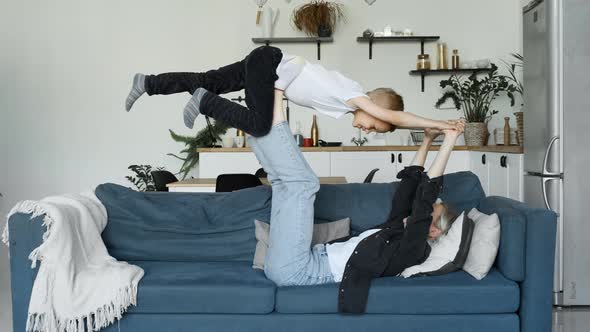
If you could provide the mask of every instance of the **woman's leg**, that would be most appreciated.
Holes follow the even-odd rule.
[[[246,99],[246,107],[223,98],[205,88],[198,88],[184,110],[185,124],[191,129],[197,116],[201,113],[223,122],[235,128],[239,128],[252,135],[258,137],[266,135],[272,125],[272,121],[275,81],[279,78],[276,73],[277,67],[282,58],[282,52],[276,48],[264,46],[254,50],[245,61],[245,79],[244,84]]]
[[[272,186],[272,206],[270,226],[270,241],[265,262],[265,272],[267,277],[279,285],[305,285],[325,283],[333,281],[325,248],[320,245],[311,248],[314,219],[314,206],[315,196],[319,188],[319,180],[301,153],[293,138],[290,128],[286,122],[281,122],[273,126],[267,136],[258,138],[249,137],[249,143],[267,173]],[[282,94],[279,100],[282,102]]]

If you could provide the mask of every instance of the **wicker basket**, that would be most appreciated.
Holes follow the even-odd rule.
[[[410,133],[414,145],[418,145],[422,144],[424,137],[425,134],[423,130],[412,130]],[[444,137],[445,136],[441,135],[434,139],[433,144],[434,145],[439,145],[443,143]]]
[[[520,111],[514,113],[517,122],[518,138],[519,138],[518,143],[519,141],[520,146],[524,146],[524,116],[522,111]]]
[[[481,146],[486,145],[488,135],[486,123],[482,122],[469,122],[465,124],[465,144],[469,146]]]

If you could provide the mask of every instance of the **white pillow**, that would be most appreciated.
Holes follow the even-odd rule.
[[[436,241],[431,244],[431,252],[428,258],[422,264],[409,267],[402,271],[401,276],[407,278],[417,274],[426,275],[439,275],[459,270],[465,261],[470,245],[474,227],[473,221],[466,217],[462,212],[451,227],[447,234],[442,236]]]
[[[467,214],[475,223],[475,229],[468,256],[463,268],[467,272],[475,278],[479,280],[483,279],[488,273],[494,262],[498,251],[501,231],[500,221],[497,214],[486,215],[474,208]]]

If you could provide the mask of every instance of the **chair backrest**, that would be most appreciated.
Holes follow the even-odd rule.
[[[373,169],[367,176],[364,181],[364,183],[371,183],[376,172],[379,171],[379,168],[375,168],[377,169]]]
[[[178,180],[174,174],[168,171],[162,171],[164,170],[160,171],[153,171],[151,172],[152,176],[156,189],[156,191],[168,191],[168,189],[166,185],[173,182],[177,182]]]
[[[259,178],[267,178],[267,173],[263,168],[259,168],[255,173],[255,177],[256,176]]]
[[[216,184],[216,192],[230,192],[238,190],[258,186],[263,184],[258,177],[252,174],[222,174],[217,177]]]

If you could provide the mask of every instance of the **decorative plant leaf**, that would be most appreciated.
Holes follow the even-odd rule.
[[[135,176],[124,176],[129,181],[136,187],[138,191],[156,191],[155,184],[151,175],[153,168],[151,165],[131,165],[127,168],[135,174]],[[163,167],[158,167],[154,170],[165,170]]]
[[[184,158],[168,152],[168,155],[174,157],[183,161],[178,174],[181,174],[183,180],[185,179],[189,173],[199,161],[199,154],[197,149],[201,147],[208,147],[213,145],[220,139],[222,135],[226,133],[230,126],[220,121],[215,121],[211,127],[210,132],[208,126],[202,129],[193,137],[179,135],[169,129],[170,134],[173,140],[184,144],[185,148],[180,151],[180,154],[185,154]],[[213,135],[213,139],[211,138],[211,134]]]

